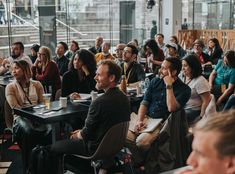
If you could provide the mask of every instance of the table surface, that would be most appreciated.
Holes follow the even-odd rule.
[[[59,107],[59,101],[53,101],[55,102],[51,102],[51,106],[49,110],[51,110],[51,112],[40,114],[43,111],[36,111],[33,107],[21,108],[15,108],[14,111],[15,114],[21,116],[25,117],[31,120],[33,120],[44,123],[53,123],[68,120],[72,118],[76,118],[77,117],[81,118],[85,120],[89,108],[90,102],[74,103],[68,101],[67,107],[62,109],[58,111],[53,111],[52,113],[52,110]]]

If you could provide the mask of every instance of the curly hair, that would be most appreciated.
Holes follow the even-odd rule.
[[[75,69],[73,65],[73,62],[76,55],[80,56],[79,57],[79,58],[88,69],[88,71],[92,74],[94,73],[95,75],[96,70],[96,66],[97,66],[94,54],[88,50],[84,49],[79,49],[81,50],[76,51],[71,60],[69,64],[69,70],[74,71],[72,70],[76,70]]]

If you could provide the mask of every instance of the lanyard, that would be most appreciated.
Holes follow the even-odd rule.
[[[126,72],[127,74],[127,69],[125,63],[124,64],[124,74],[126,78],[127,84],[129,82],[129,78],[131,73],[133,69],[133,65],[131,68],[129,72],[128,73],[127,75]]]
[[[26,98],[28,102],[32,105],[32,103],[28,97],[27,93],[26,92],[22,86],[22,85],[23,84],[19,83],[22,90],[23,91]]]

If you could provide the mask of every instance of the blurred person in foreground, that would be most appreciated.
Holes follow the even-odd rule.
[[[226,112],[217,113],[207,119],[203,119],[197,123],[193,130],[194,138],[192,146],[193,150],[188,159],[187,163],[192,167],[175,173],[180,174],[234,174],[235,172],[235,126],[234,128],[235,122],[235,110],[230,110],[232,111]]]

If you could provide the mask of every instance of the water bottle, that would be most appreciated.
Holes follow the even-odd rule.
[[[127,94],[127,83],[125,75],[123,75],[121,79],[120,90],[125,94]]]
[[[149,87],[150,83],[150,82],[149,78],[146,78],[145,81],[145,90]]]
[[[142,93],[145,93],[145,88],[146,90],[145,85],[145,81],[141,81],[140,84],[139,83]]]

